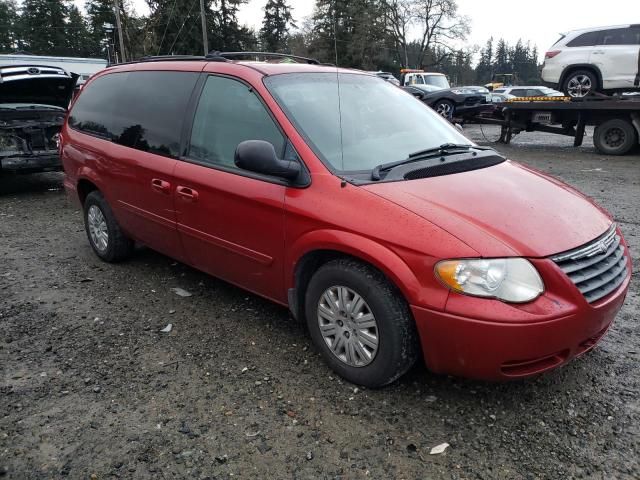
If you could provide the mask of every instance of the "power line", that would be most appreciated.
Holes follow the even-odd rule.
[[[156,55],[159,55],[165,36],[169,25],[170,24],[177,1],[178,0],[174,0],[174,2],[171,9],[168,20],[163,33],[162,39],[159,45],[158,50]]]
[[[173,42],[171,46],[168,51],[168,52],[172,52],[173,47],[178,39],[181,32],[185,25],[187,20],[190,16],[193,7],[198,0],[194,0],[188,12],[183,21],[182,25],[176,34]]]

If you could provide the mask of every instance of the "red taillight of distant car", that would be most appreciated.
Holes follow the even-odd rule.
[[[545,59],[550,59],[555,57],[556,56],[561,53],[561,50],[553,50],[545,53]]]

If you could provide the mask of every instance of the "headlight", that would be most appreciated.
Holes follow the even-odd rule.
[[[530,262],[521,258],[508,258],[506,259],[465,259],[440,261],[435,267],[436,276],[448,287],[457,292],[475,296],[500,299],[506,302],[521,303],[533,300],[543,293],[544,285],[538,272]]]

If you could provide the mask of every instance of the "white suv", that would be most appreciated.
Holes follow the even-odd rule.
[[[561,90],[572,97],[582,97],[594,91],[616,91],[640,89],[640,24],[593,28],[574,31],[562,36],[545,55],[541,78],[547,85]]]

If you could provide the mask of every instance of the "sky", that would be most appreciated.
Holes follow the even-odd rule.
[[[604,7],[602,0],[581,0],[577,3],[564,0],[512,0],[508,2],[473,0],[458,0],[459,14],[468,16],[471,21],[471,32],[465,44],[483,46],[492,35],[496,40],[501,37],[511,44],[515,44],[519,38],[537,45],[541,61],[545,52],[559,37],[560,33],[582,28],[630,23],[640,23],[640,2],[636,0],[607,0]],[[263,16],[263,10],[266,0],[250,0],[240,8],[239,17],[240,23],[259,29]],[[304,18],[312,14],[314,0],[289,0],[289,4],[293,7],[293,17],[300,25]],[[132,0],[139,13],[146,13],[147,9],[144,0]]]

